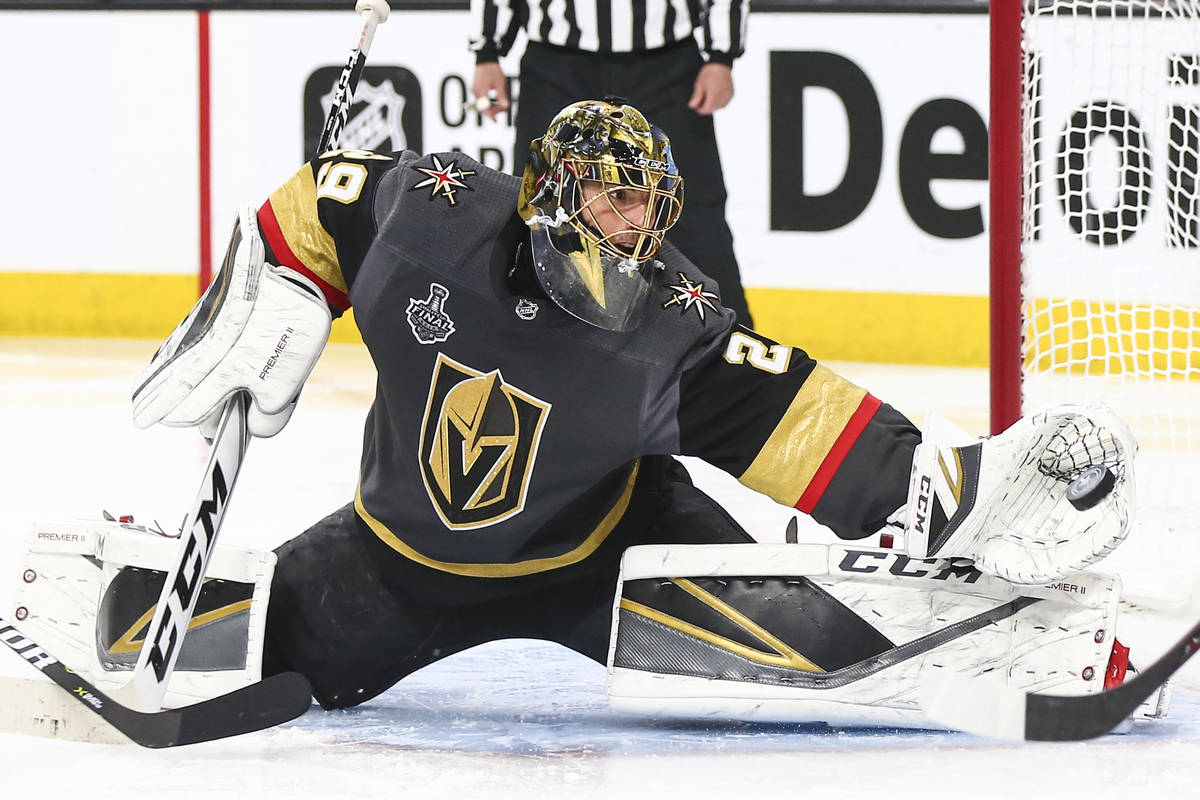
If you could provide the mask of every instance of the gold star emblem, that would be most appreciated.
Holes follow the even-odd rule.
[[[705,307],[717,311],[716,306],[710,301],[718,297],[715,293],[704,291],[704,283],[693,284],[684,273],[678,272],[680,284],[667,286],[674,294],[668,301],[663,304],[664,309],[674,305],[681,305],[681,314],[689,308],[695,307],[701,320],[705,320]]]
[[[431,186],[429,199],[432,200],[439,196],[445,197],[451,206],[456,204],[455,193],[456,189],[465,189],[469,191],[475,191],[461,179],[476,173],[471,171],[457,169],[456,161],[452,161],[447,165],[443,165],[436,155],[431,155],[433,168],[413,167],[419,172],[425,174],[428,178],[414,185],[412,191]]]

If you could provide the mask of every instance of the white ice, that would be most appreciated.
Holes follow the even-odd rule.
[[[618,714],[608,707],[603,690],[604,668],[555,645],[511,640],[467,651],[417,672],[374,701],[350,711],[327,713],[315,708],[291,725],[234,739],[164,751],[0,734],[0,795],[5,798],[262,797],[314,800],[348,797],[588,798],[783,794],[789,797],[888,798],[1045,796],[1059,798],[1200,797],[1200,672],[1190,666],[1179,678],[1169,719],[1086,743],[1014,745],[948,732],[653,720]],[[156,342],[0,339],[0,605],[8,614],[22,540],[35,519],[96,518],[102,509],[176,527],[195,490],[207,449],[194,431],[132,428],[127,398],[134,378]],[[274,440],[254,440],[229,513],[221,541],[271,548],[350,499],[356,482],[362,417],[374,391],[373,370],[361,347],[331,346],[309,383],[292,424]],[[935,408],[972,434],[986,432],[986,377],[981,371],[845,364],[834,367],[918,420]],[[779,541],[790,514],[697,462],[689,462],[698,480],[763,540]],[[1182,619],[1142,620],[1133,659],[1149,660],[1192,623]],[[0,674],[34,678],[38,674],[6,650],[0,656]],[[826,535],[813,525],[801,534],[818,540]]]

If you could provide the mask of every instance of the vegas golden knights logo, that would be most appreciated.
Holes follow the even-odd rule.
[[[505,383],[498,370],[483,374],[439,354],[433,375],[422,428],[420,466],[427,491],[443,523],[451,529],[479,528],[496,523],[522,511],[542,430],[551,405]]]

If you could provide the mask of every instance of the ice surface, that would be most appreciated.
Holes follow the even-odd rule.
[[[235,739],[164,751],[0,734],[3,797],[118,798],[160,796],[189,800],[254,797],[324,800],[331,798],[597,798],[780,793],[799,797],[888,798],[1052,796],[1056,798],[1194,797],[1200,794],[1200,680],[1193,665],[1180,677],[1169,719],[1086,743],[1013,745],[948,732],[653,720],[616,713],[605,702],[603,667],[565,649],[541,642],[515,640],[478,647],[425,668],[362,708],[328,713],[316,708],[292,724]],[[134,377],[157,343],[0,340],[0,607],[7,608],[22,541],[34,519],[96,517],[102,508],[175,527],[194,492],[207,451],[194,432],[159,428],[137,432],[130,423],[128,397]],[[350,499],[356,481],[362,415],[375,386],[369,362],[359,349],[334,346],[317,368],[291,425],[276,439],[253,441],[221,541],[271,548]],[[971,433],[983,433],[987,382],[979,371],[838,365],[841,371],[918,420],[935,407]],[[697,479],[764,540],[781,541],[788,511],[745,492],[726,477],[692,462]],[[1133,659],[1145,658],[1191,625],[1185,620],[1141,620]],[[0,657],[0,675],[37,675],[7,650]],[[820,540],[821,530],[805,525],[801,537]]]

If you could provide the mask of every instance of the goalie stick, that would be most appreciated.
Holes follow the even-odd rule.
[[[180,555],[168,575],[130,682],[113,694],[145,711],[127,707],[94,687],[0,618],[0,640],[134,742],[149,747],[163,747],[200,742],[259,730],[289,721],[304,713],[311,706],[311,686],[300,673],[283,673],[204,702],[177,709],[159,710],[198,599],[201,586],[223,517],[249,442],[247,418],[249,395],[238,391],[223,407],[200,491],[181,532]],[[376,27],[388,18],[390,9],[386,0],[357,0],[359,23],[351,53],[339,80],[317,153],[330,150],[348,119],[350,101],[359,80]]]
[[[357,0],[356,11],[360,16],[360,22],[348,60],[337,82],[331,108],[319,140],[315,155],[320,155],[330,150],[337,141],[348,119],[352,97],[365,66],[366,56],[372,43],[375,29],[388,18],[390,8],[386,0]]]
[[[199,492],[181,530],[179,553],[166,579],[129,683],[112,693],[115,698],[142,712],[154,712],[160,709],[194,611],[219,531],[249,443],[247,416],[250,399],[244,392],[238,392],[224,405]]]
[[[114,694],[121,700],[128,699],[134,707],[146,712],[159,710],[196,605],[228,500],[241,467],[250,438],[247,425],[249,395],[239,391],[225,403],[215,437],[203,485],[212,489],[207,498],[203,490],[185,524],[180,556],[167,578],[131,680]],[[377,25],[386,19],[390,10],[385,0],[358,0],[356,6],[359,22],[350,56],[342,72],[318,149],[318,154],[332,146],[348,117],[350,102],[365,64],[365,58]]]
[[[184,526],[179,559],[168,575],[130,682],[114,694],[142,711],[157,711],[160,707],[190,622],[224,514],[228,498],[234,487],[250,438],[247,425],[249,395],[240,391],[227,401],[222,412],[202,486],[212,489],[207,496],[203,488]],[[358,0],[356,6],[359,22],[350,56],[339,78],[335,95],[318,148],[318,154],[333,146],[348,116],[351,98],[362,72],[375,29],[391,12],[386,0]]]
[[[189,624],[219,528],[248,444],[246,416],[249,398],[240,392],[224,406],[201,489],[181,533],[180,556],[167,578],[133,676],[127,684],[109,695],[89,683],[12,625],[0,617],[0,641],[66,691],[88,711],[94,713],[133,742],[151,749],[197,743],[259,730],[286,722],[303,714],[311,706],[311,688],[306,678],[298,673],[282,673],[203,702],[175,709],[160,710],[162,699]]]
[[[1095,738],[1111,731],[1126,719],[1200,649],[1200,622],[1149,667],[1121,685],[1092,695],[1070,696],[1036,694],[997,685],[987,678],[972,678],[941,669],[922,680],[921,706],[930,719],[952,728],[993,738],[1036,741],[1071,741]]]

